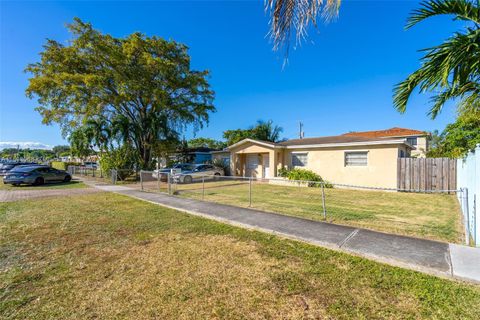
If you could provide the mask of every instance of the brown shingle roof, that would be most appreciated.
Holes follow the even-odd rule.
[[[319,144],[347,143],[356,142],[361,142],[378,141],[378,138],[370,138],[354,136],[348,136],[340,135],[338,136],[316,137],[312,138],[294,139],[278,143],[276,144],[283,146],[308,145]]]
[[[411,129],[395,127],[389,129],[383,130],[368,131],[358,132],[351,132],[343,134],[343,136],[347,136],[351,137],[354,136],[358,137],[375,138],[394,137],[398,137],[416,135],[424,135],[428,134],[424,131],[422,131]]]

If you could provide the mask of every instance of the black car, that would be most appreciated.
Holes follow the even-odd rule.
[[[8,163],[4,163],[0,168],[0,176],[4,176],[11,170],[16,167],[21,166],[27,166],[25,165],[32,166],[38,166],[38,164],[33,162],[12,162]]]

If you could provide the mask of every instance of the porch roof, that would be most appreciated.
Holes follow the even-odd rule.
[[[229,146],[228,146],[227,150],[231,150],[232,149],[240,146],[247,143],[251,143],[263,146],[269,148],[275,148],[282,147],[278,144],[273,142],[259,140],[248,138],[246,138],[236,143]]]

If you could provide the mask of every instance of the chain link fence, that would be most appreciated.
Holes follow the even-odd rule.
[[[165,172],[159,174],[155,171],[141,171],[141,190],[149,192],[161,192],[181,197],[214,202],[242,207],[247,207],[314,220],[325,221],[389,232],[457,243],[463,243],[470,235],[466,234],[460,218],[460,209],[467,210],[467,190],[445,190],[425,191],[326,183],[319,181],[286,180],[282,178],[257,178],[196,174],[172,174]]]
[[[158,171],[150,171],[140,170],[139,175],[140,187],[142,191],[151,192],[171,193],[170,188],[171,188],[171,184],[169,180],[171,175],[167,173],[162,173]]]
[[[255,178],[231,176],[209,175],[200,173],[188,174],[169,172],[122,169],[103,172],[91,168],[69,167],[69,171],[83,179],[92,179],[108,183],[125,184],[129,187],[147,192],[157,192],[185,198],[207,201],[294,216],[307,219],[325,221],[386,232],[457,243],[475,244],[475,240],[472,233],[471,220],[463,220],[460,212],[468,212],[470,206],[468,189],[424,191],[418,190],[408,190],[329,183],[318,181],[287,180],[282,178]]]
[[[120,184],[131,184],[133,185],[138,184],[140,187],[140,173],[138,170],[130,169],[114,169],[105,171],[100,168],[81,166],[68,166],[67,171],[72,175],[86,180],[105,183]]]

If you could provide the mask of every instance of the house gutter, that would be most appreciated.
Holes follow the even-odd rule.
[[[407,146],[413,150],[413,146],[406,142],[406,139],[399,139],[395,140],[364,141],[358,142],[338,143],[316,144],[294,145],[288,145],[283,148],[290,149],[294,149],[315,148],[325,148],[338,147],[359,146],[382,145],[394,145],[403,144]]]

